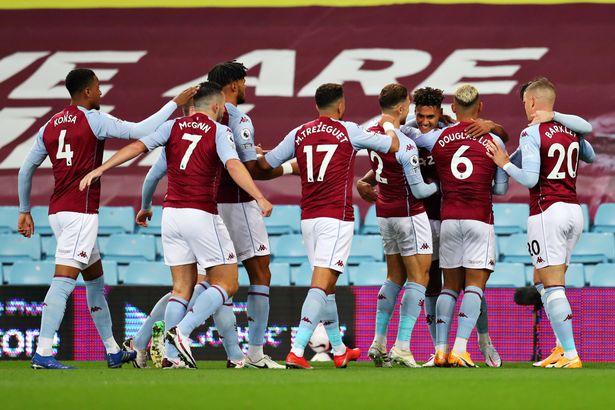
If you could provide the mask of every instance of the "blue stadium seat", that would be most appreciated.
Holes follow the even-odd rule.
[[[615,203],[602,203],[599,207],[594,220],[594,225],[592,229],[593,232],[615,232]]]
[[[118,267],[117,262],[113,261],[107,261],[103,260],[102,263],[103,266],[104,280],[105,285],[112,286],[117,286],[119,282],[118,281],[119,274],[118,273]],[[82,275],[79,275],[77,281],[77,285],[84,286],[85,282]]]
[[[271,272],[271,286],[290,286],[290,267],[288,263],[271,263],[269,267]]]
[[[135,226],[135,215],[133,207],[111,207],[103,206],[99,208],[99,235],[108,235],[120,233],[133,233]]]
[[[383,261],[383,244],[380,236],[368,235],[357,235],[353,237],[351,252],[348,260],[348,264],[353,265],[369,261]]]
[[[595,266],[590,280],[590,285],[596,287],[615,287],[615,263],[600,263]]]
[[[360,210],[358,206],[359,205],[353,205],[355,222],[354,223],[354,234],[358,234],[360,230],[360,223],[361,221]]]
[[[272,235],[276,235],[291,234],[300,232],[301,210],[300,205],[275,205],[273,208],[273,212],[269,218],[264,218],[268,233]]]
[[[129,264],[124,274],[124,285],[147,285],[168,286],[172,286],[172,277],[169,267],[159,262],[146,262],[136,261]]]
[[[44,261],[40,261],[36,262],[32,261],[17,261],[11,266],[6,266],[4,269],[4,280],[9,285],[49,285],[53,277],[55,270],[55,266],[54,262]]]
[[[500,255],[500,262],[518,263],[531,264],[532,262],[527,249],[527,234],[514,234],[507,237],[498,237],[498,251]]]
[[[164,256],[161,237],[157,236],[155,238],[156,259],[156,260],[160,261],[164,261]]]
[[[583,233],[580,238],[573,252],[571,259],[571,263],[596,263],[612,261],[615,259],[615,237],[613,233]]]
[[[586,282],[584,264],[579,264],[573,263],[568,266],[565,277],[565,281],[566,287],[577,288],[581,288],[585,286]]]
[[[534,285],[533,274],[534,270],[534,266],[532,265],[525,265],[525,275],[526,283],[528,283],[530,285]]]
[[[280,238],[283,238],[283,236],[269,236],[268,241],[269,239],[269,244],[270,252],[272,256],[272,259],[275,255],[274,252],[277,248],[277,244],[279,243]]]
[[[495,234],[500,235],[507,235],[525,232],[527,231],[527,222],[529,215],[529,204],[499,203],[493,205]]]
[[[581,207],[583,215],[583,222],[584,220],[583,228],[583,232],[589,232],[590,224],[590,217],[589,208],[587,204],[580,204]]]
[[[372,234],[380,234],[379,226],[376,215],[376,209],[375,205],[371,205],[365,217],[365,220],[362,228],[361,229],[361,233],[365,235]]]
[[[52,235],[53,233],[49,221],[48,206],[33,206],[31,209],[31,215],[34,221],[35,227],[35,232],[41,235]]]
[[[491,274],[486,287],[507,288],[514,288],[526,286],[526,277],[525,266],[521,263],[503,263],[501,262],[496,264],[495,271]]]
[[[42,259],[47,260],[55,261],[55,253],[57,244],[55,236],[41,236],[42,254]]]
[[[239,266],[238,269],[238,280],[239,286],[243,287],[247,287],[251,285],[250,284],[249,276],[245,267],[243,266]]]
[[[0,262],[11,262],[27,260],[40,260],[42,255],[41,244],[41,239],[39,234],[35,234],[30,238],[26,238],[19,234],[2,234],[0,237]]]
[[[19,211],[17,206],[0,206],[0,234],[16,232],[18,218],[19,216]]]
[[[161,224],[162,210],[162,206],[152,206],[152,210],[153,212],[151,221],[148,221],[148,227],[137,226],[137,233],[144,234],[161,235]]]
[[[296,234],[284,235],[279,239],[273,252],[275,256],[275,261],[288,263],[292,265],[298,265],[307,261],[307,254],[303,242],[302,235]]]
[[[290,273],[291,279],[291,284],[295,286],[309,287],[311,284],[312,274],[312,270],[309,262],[303,262],[300,266],[296,267],[291,267]],[[349,271],[346,269],[343,273],[339,275],[338,280],[336,286],[349,286]]]
[[[387,267],[385,262],[363,262],[356,267],[350,270],[350,283],[355,286],[382,286],[387,276]]]
[[[149,235],[129,234],[116,234],[109,237],[109,240],[106,242],[103,253],[106,259],[116,261],[122,263],[129,263],[135,261],[156,261],[156,248],[154,236]]]

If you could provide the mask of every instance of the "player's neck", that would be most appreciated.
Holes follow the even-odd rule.
[[[322,117],[330,118],[334,120],[340,120],[341,116],[337,113],[323,112],[319,112],[319,116]]]
[[[471,122],[475,120],[476,120],[475,116],[469,115],[459,115],[459,113],[456,117],[458,122]]]
[[[231,103],[233,106],[237,107],[238,103],[237,98],[237,96],[230,93],[225,93],[225,100],[227,103]]]
[[[86,109],[86,110],[90,110],[93,108],[91,104],[86,100],[82,99],[71,99],[71,105],[80,106]]]

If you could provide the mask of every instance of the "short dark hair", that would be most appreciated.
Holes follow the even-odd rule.
[[[400,103],[404,102],[408,96],[408,91],[406,87],[400,84],[396,83],[392,83],[385,86],[381,91],[378,99],[381,109],[389,109],[394,107]]]
[[[67,75],[65,79],[65,85],[71,97],[84,90],[91,84],[96,75],[91,69],[80,68],[71,70]]]
[[[329,107],[333,103],[341,99],[344,95],[343,88],[341,84],[331,83],[327,83],[319,86],[315,93],[315,99],[317,107],[321,109]]]
[[[539,89],[547,89],[551,91],[555,96],[556,90],[554,84],[549,80],[545,77],[537,77],[523,84],[520,88],[520,98],[523,102],[523,97],[526,91],[530,90]]]
[[[209,81],[217,82],[221,87],[223,87],[235,81],[245,78],[247,73],[247,68],[241,63],[234,60],[230,60],[216,65],[209,71],[207,79]]]
[[[210,81],[206,81],[199,84],[198,89],[196,93],[193,98],[194,104],[195,106],[200,105],[200,103],[208,100],[214,96],[219,96],[222,92],[222,88],[219,84]]]
[[[440,108],[444,98],[444,94],[443,90],[435,88],[428,87],[424,87],[414,91],[413,96],[413,100],[416,107],[423,106],[432,106]]]

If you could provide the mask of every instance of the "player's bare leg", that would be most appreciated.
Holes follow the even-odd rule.
[[[122,364],[137,359],[138,352],[132,352],[122,351],[113,336],[112,327],[112,321],[109,308],[104,293],[104,278],[101,260],[100,259],[82,271],[82,275],[86,285],[86,294],[88,307],[92,318],[105,347],[107,360],[109,368],[119,368]],[[146,361],[146,355],[141,355],[141,362]]]
[[[443,269],[444,282],[436,304],[436,355],[434,359],[435,366],[444,366],[448,365],[449,339],[450,328],[453,320],[454,311],[458,296],[465,280],[465,269],[460,267],[452,269]]]
[[[398,295],[406,281],[407,277],[406,269],[400,254],[394,255],[385,255],[387,267],[387,277],[378,294],[377,302],[376,323],[376,327],[374,340],[368,351],[368,355],[377,367],[391,367],[391,363],[390,358],[387,353],[387,341],[386,337],[389,323],[394,311]]]
[[[269,267],[270,259],[269,255],[251,257],[243,261],[250,279],[250,284],[247,301],[248,327],[248,336],[249,342],[246,363],[249,367],[264,369],[268,368],[277,369],[286,368],[278,364],[263,352],[263,346],[268,323],[269,313],[269,290],[271,279],[271,273]]]
[[[418,367],[410,350],[410,342],[412,331],[417,320],[424,302],[426,286],[429,280],[429,268],[431,264],[431,254],[417,254],[412,256],[401,256],[407,275],[407,281],[404,287],[404,295],[401,302],[400,311],[400,321],[397,338],[394,346],[390,352],[390,356],[393,361],[401,365],[408,367]]]
[[[454,346],[449,355],[448,361],[450,365],[464,367],[476,367],[467,351],[467,342],[478,318],[485,285],[492,271],[485,269],[465,269],[465,285],[464,294],[459,312],[457,333]]]
[[[571,308],[565,293],[565,274],[568,267],[564,264],[560,265],[548,266],[537,270],[538,275],[544,286],[548,315],[552,327],[564,350],[563,356],[555,363],[551,363],[546,367],[563,368],[581,368],[582,365],[575,346],[572,324],[572,313]]]
[[[73,369],[74,367],[64,365],[57,361],[53,356],[53,341],[55,333],[59,328],[62,321],[66,306],[66,302],[68,298],[72,293],[74,289],[76,281],[81,269],[75,267],[56,264],[55,273],[48,291],[44,300],[39,337],[35,355],[32,360],[31,365],[32,369]]]

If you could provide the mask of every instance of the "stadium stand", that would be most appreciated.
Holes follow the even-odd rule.
[[[301,207],[297,205],[275,205],[273,208],[273,212],[269,218],[264,218],[265,224],[270,235],[277,235],[292,234],[300,232]]]
[[[16,232],[16,222],[19,216],[18,206],[2,206],[0,209],[0,234],[5,234],[9,233]]]
[[[135,213],[133,207],[112,207],[102,206],[99,210],[99,235],[108,235],[120,233],[133,233],[135,229]]]
[[[606,232],[615,233],[615,203],[602,203],[599,207],[595,216],[594,223],[592,230],[593,232],[602,233]]]
[[[35,232],[41,235],[46,236],[53,234],[49,221],[48,208],[47,206],[35,206],[31,208],[31,214],[33,219],[35,223]]]
[[[152,217],[150,221],[148,221],[148,227],[144,227],[138,226],[136,228],[136,232],[142,234],[150,234],[160,236],[161,234],[161,226],[162,210],[162,206],[152,206]]]
[[[290,265],[287,263],[271,263],[270,266],[271,275],[271,279],[270,286],[290,286]]]
[[[353,237],[351,253],[347,263],[350,265],[356,265],[366,261],[383,261],[383,246],[381,236],[367,235],[357,235]]]
[[[382,262],[363,262],[356,268],[349,271],[349,281],[352,285],[359,286],[381,286],[387,276],[387,270],[386,263]]]
[[[275,250],[272,247],[276,262],[285,262],[294,265],[299,265],[307,261],[307,254],[303,242],[302,236],[298,234],[294,234],[288,235],[281,236],[277,243]]]
[[[116,261],[119,263],[129,263],[135,261],[156,261],[156,248],[155,239],[153,235],[130,234],[116,234],[110,236],[108,240],[102,248],[102,252],[107,259]]]
[[[36,261],[40,260],[42,255],[41,246],[41,239],[39,234],[33,234],[31,238],[26,238],[19,234],[2,234],[0,237],[0,261],[4,263],[25,260],[31,260]]]
[[[4,279],[7,284],[12,285],[49,285],[53,277],[55,269],[55,265],[54,262],[44,261],[16,261],[13,265],[5,267],[4,272]]]
[[[601,287],[615,287],[615,263],[598,263],[594,268],[589,282],[590,286]]]
[[[149,285],[172,286],[172,278],[170,270],[168,267],[161,263],[136,261],[129,264],[124,274],[123,280],[125,285]]]
[[[361,220],[360,210],[358,206],[359,205],[353,205],[354,213],[354,233],[355,235],[359,233],[360,232]]]
[[[583,264],[572,263],[568,267],[565,278],[566,283],[566,287],[577,288],[583,288],[586,284],[585,269]]]
[[[507,237],[497,237],[498,243],[497,249],[499,253],[499,258],[500,262],[531,264],[531,258],[527,250],[527,234],[514,234]]]
[[[55,236],[41,236],[42,256],[43,259],[53,261],[55,260],[55,254],[57,243]]]
[[[496,235],[507,235],[525,232],[527,231],[527,221],[529,214],[529,205],[525,204],[503,203],[498,203],[493,205],[494,219],[494,226]]]
[[[522,263],[496,263],[495,270],[491,275],[487,283],[487,287],[492,287],[496,288],[505,287],[522,287],[526,285],[526,279],[525,268]]]
[[[378,223],[376,215],[376,209],[375,205],[371,205],[365,217],[364,223],[361,229],[361,233],[365,235],[374,234],[379,234],[380,232]]]
[[[589,208],[587,204],[581,204],[581,208],[583,213],[583,217],[584,223],[583,228],[583,232],[589,232],[590,228],[590,217]]]
[[[584,233],[581,236],[572,254],[571,263],[596,263],[614,261],[615,259],[615,236],[611,233]]]

